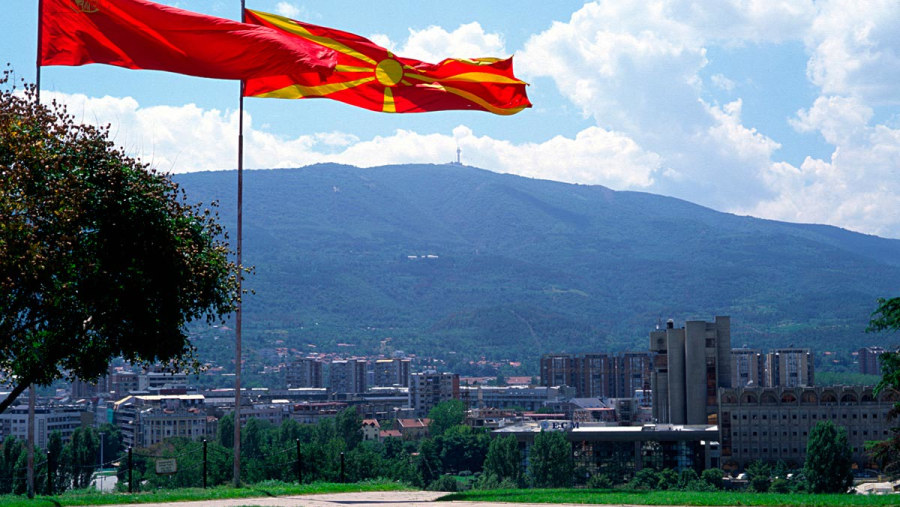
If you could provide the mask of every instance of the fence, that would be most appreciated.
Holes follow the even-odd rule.
[[[129,494],[137,490],[135,478],[136,458],[146,460],[144,472],[159,476],[180,476],[191,482],[199,476],[200,487],[206,488],[210,485],[209,477],[211,456],[209,451],[214,450],[212,458],[218,463],[225,463],[230,473],[233,454],[218,446],[210,447],[205,439],[192,448],[184,449],[177,455],[145,453],[129,448],[121,455],[104,463],[92,464],[81,464],[65,463],[62,477],[59,463],[54,463],[48,451],[44,460],[34,465],[36,490],[47,494],[81,484],[86,486],[96,472],[116,467],[120,482],[124,478]],[[303,482],[303,457],[301,453],[301,442],[298,438],[293,446],[267,454],[255,456],[244,469],[263,479],[295,479],[298,484]],[[0,492],[24,492],[26,485],[27,466],[20,466],[7,471],[8,477],[0,476]],[[175,460],[176,470],[156,472],[156,464],[161,460]],[[346,483],[345,453],[339,452],[339,482]]]

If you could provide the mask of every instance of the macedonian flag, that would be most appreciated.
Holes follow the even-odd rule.
[[[106,64],[128,68],[157,70],[217,79],[240,79],[276,75],[292,75],[300,79],[318,80],[318,76],[331,73],[336,62],[333,51],[274,29],[191,12],[146,0],[41,0],[39,24],[39,64],[76,66],[94,63]]]
[[[471,59],[447,59],[435,65],[413,59],[400,57],[364,38],[350,33],[300,22],[280,16],[252,10],[245,10],[245,22],[270,27],[335,51],[337,55],[337,65],[333,74],[323,80],[281,76],[247,79],[243,95],[251,97],[284,98],[328,98],[378,112],[404,113],[446,110],[481,110],[503,115],[511,115],[531,106],[526,94],[526,83],[513,76],[512,59],[481,58]]]

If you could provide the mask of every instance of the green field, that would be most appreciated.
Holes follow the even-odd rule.
[[[571,489],[513,489],[511,490],[475,490],[447,495],[440,501],[465,501],[523,503],[621,504],[630,505],[679,505],[702,506],[804,506],[827,507],[860,506],[895,506],[900,504],[900,495],[877,496],[797,493],[786,494],[739,492],[627,491],[609,490]]]
[[[135,493],[99,493],[95,491],[76,491],[54,496],[37,496],[31,500],[21,495],[0,495],[0,504],[4,507],[52,507],[82,505],[110,505],[132,503],[149,503],[262,497],[372,491],[395,491],[408,490],[408,487],[398,483],[381,481],[350,484],[318,483],[299,485],[272,481],[242,488],[235,488],[228,486],[222,486],[206,489],[194,488]]]

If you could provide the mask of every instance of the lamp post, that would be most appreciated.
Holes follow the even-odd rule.
[[[100,461],[98,469],[98,489],[103,492],[103,482],[104,474],[103,476],[104,454],[104,432],[99,432],[100,440]]]

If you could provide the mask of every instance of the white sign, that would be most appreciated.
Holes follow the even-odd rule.
[[[177,466],[176,459],[172,458],[168,458],[164,459],[157,459],[155,465],[156,469],[156,473],[162,475],[169,474],[173,474],[177,472]]]

